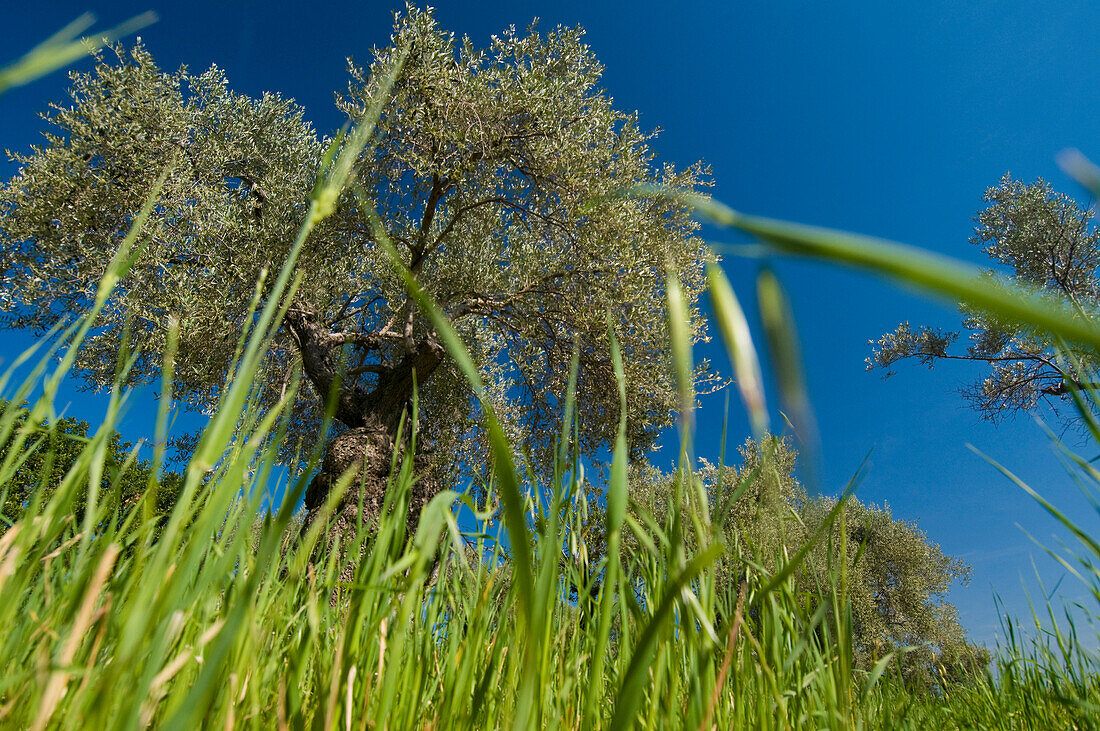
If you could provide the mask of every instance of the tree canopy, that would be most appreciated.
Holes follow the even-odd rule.
[[[886,378],[893,375],[892,366],[902,360],[915,360],[931,368],[943,360],[964,360],[984,364],[983,375],[960,391],[983,416],[992,419],[1009,412],[1031,410],[1044,401],[1055,408],[1075,392],[1095,384],[1096,358],[1092,351],[1055,344],[1050,337],[1022,325],[963,308],[962,329],[952,330],[903,323],[871,344],[874,352],[867,359],[867,370],[884,370]],[[1093,222],[1094,211],[1080,207],[1071,197],[1055,191],[1043,178],[1027,185],[1006,175],[983,195],[987,206],[975,216],[976,228],[970,240],[999,266],[989,269],[989,275],[1006,273],[1009,280],[1042,296],[1069,302],[1082,318],[1094,318],[1100,309],[1100,234]],[[969,345],[964,349],[953,348],[965,332]]]
[[[617,190],[650,183],[688,191],[709,184],[706,167],[659,165],[636,115],[617,111],[599,84],[602,69],[578,28],[558,28],[545,35],[508,28],[484,50],[439,28],[431,12],[410,7],[396,17],[391,47],[375,50],[369,66],[348,62],[352,82],[336,102],[351,122],[360,120],[380,93],[381,80],[404,58],[370,143],[354,167],[359,190],[345,192],[334,213],[309,236],[298,265],[304,277],[267,359],[266,398],[273,401],[301,366],[307,382],[293,414],[296,432],[314,439],[324,397],[336,387],[336,420],[353,439],[329,451],[324,471],[338,473],[357,460],[388,466],[397,425],[418,383],[422,410],[419,443],[443,466],[481,461],[476,403],[427,319],[417,309],[379,242],[373,220],[395,245],[402,261],[453,322],[482,370],[514,439],[536,451],[553,443],[558,397],[564,393],[574,346],[580,350],[579,399],[582,446],[592,454],[614,434],[620,404],[607,345],[608,314],[624,354],[630,443],[640,454],[670,420],[676,401],[667,343],[663,291],[666,270],[675,271],[692,305],[703,286],[701,264],[707,253],[688,209],[671,197],[622,197]],[[164,72],[142,44],[115,50],[115,64],[102,55],[92,72],[72,74],[71,101],[51,106],[45,144],[14,156],[20,170],[0,191],[0,294],[5,326],[44,329],[85,305],[156,176],[168,169],[167,182],[147,228],[147,245],[108,305],[77,363],[84,378],[98,387],[113,380],[119,341],[127,336],[142,352],[131,379],[149,382],[158,372],[170,317],[181,322],[176,375],[181,398],[198,409],[215,404],[262,273],[280,266],[306,213],[309,192],[331,138],[317,134],[297,104],[274,93],[254,98],[232,91],[222,70]],[[703,320],[693,309],[692,337],[704,338]]]
[[[73,468],[86,472],[89,460],[82,458],[89,439],[89,426],[87,422],[71,417],[59,417],[51,423],[41,425],[29,435],[25,446],[18,454],[14,472],[4,485],[0,503],[0,533],[20,519],[32,500],[48,501]],[[152,464],[138,456],[138,451],[132,443],[122,440],[118,432],[111,432],[107,440],[100,486],[100,501],[113,501],[106,506],[121,510],[130,508],[145,495],[153,478],[157,487],[151,513],[156,518],[168,516],[182,487],[182,477],[171,471],[154,476]],[[71,509],[78,520],[83,517],[88,489],[88,476],[80,473],[73,491]],[[21,408],[16,416],[14,429],[23,429],[26,423],[26,410]],[[0,448],[0,463],[9,457],[10,445]],[[0,412],[16,406],[0,398]]]

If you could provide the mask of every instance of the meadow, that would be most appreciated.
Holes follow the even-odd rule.
[[[171,411],[173,340],[165,351],[159,417],[151,432],[154,472],[139,500],[119,500],[126,468],[105,470],[108,443],[131,394],[122,384],[138,353],[121,352],[108,408],[61,481],[32,492],[19,519],[0,530],[0,726],[15,728],[489,728],[1091,728],[1100,725],[1100,685],[1091,625],[1050,602],[1026,618],[1004,617],[1005,644],[993,649],[991,665],[953,673],[933,688],[914,688],[900,675],[899,647],[863,670],[855,665],[845,564],[816,566],[826,585],[807,587],[802,566],[819,560],[822,543],[848,550],[844,493],[808,543],[782,556],[762,556],[723,529],[694,475],[691,430],[691,351],[677,282],[667,281],[668,310],[684,414],[675,496],[660,520],[629,504],[625,420],[610,460],[605,495],[594,505],[576,444],[575,389],[565,395],[557,454],[539,491],[484,400],[494,476],[478,498],[461,484],[431,499],[411,536],[405,520],[415,476],[412,458],[396,454],[381,520],[334,539],[323,521],[351,485],[347,474],[316,521],[303,529],[295,513],[310,478],[308,467],[283,477],[280,505],[265,504],[296,386],[272,410],[257,407],[264,354],[298,285],[294,258],[348,181],[350,162],[369,142],[369,120],[347,136],[312,193],[311,212],[265,300],[257,299],[226,388],[182,474],[180,496],[165,519],[154,510]],[[750,234],[772,252],[851,267],[1033,327],[1057,340],[1100,349],[1100,327],[1071,308],[990,280],[973,267],[889,242],[751,217],[701,198],[688,201],[712,223]],[[155,188],[101,282],[94,306],[17,360],[0,380],[0,394],[11,399],[0,414],[0,505],[22,466],[38,451],[48,462],[57,390],[102,308],[140,250],[142,225],[156,201]],[[792,432],[809,440],[811,419],[797,359],[796,333],[779,279],[765,268],[757,283],[763,327]],[[754,342],[735,295],[716,263],[707,270],[713,318],[758,436],[769,430]],[[1078,538],[1077,552],[1058,555],[1100,603],[1100,542],[1011,474],[1009,466],[999,468]],[[465,372],[475,396],[486,390],[458,335],[406,271],[407,286]],[[1067,463],[1094,506],[1100,504],[1100,474],[1093,463],[1065,448]],[[589,571],[583,527],[599,506],[607,543],[597,572]],[[1100,443],[1095,392],[1073,394],[1087,430]],[[736,587],[717,580],[722,562],[741,567]],[[22,80],[54,63],[31,58],[38,66],[0,78]],[[1093,619],[1100,604],[1082,609]],[[416,439],[415,422],[402,427]]]

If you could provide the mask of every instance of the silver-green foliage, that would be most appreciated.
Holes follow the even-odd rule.
[[[983,651],[968,644],[955,607],[945,600],[952,583],[969,579],[969,567],[946,554],[914,524],[894,517],[889,506],[877,507],[848,496],[841,517],[848,540],[842,553],[837,527],[822,531],[837,501],[808,494],[795,475],[797,455],[789,440],[766,434],[761,444],[750,438],[740,447],[741,465],[718,465],[702,460],[692,477],[707,497],[710,515],[734,549],[716,563],[717,591],[736,596],[738,584],[751,573],[750,565],[772,574],[804,545],[813,541],[815,548],[797,570],[797,578],[811,611],[828,604],[833,586],[830,576],[843,563],[851,612],[851,637],[854,666],[868,671],[880,659],[893,652],[907,680],[926,686],[939,684],[937,665],[985,664]],[[664,521],[675,500],[674,480],[683,479],[680,473],[667,475],[648,465],[635,465],[631,472],[630,489],[635,509]],[[685,528],[685,541],[696,543],[694,528]],[[689,484],[681,490],[686,497],[694,492]]]
[[[483,50],[440,29],[430,12],[410,8],[396,20],[391,48],[375,50],[370,66],[350,65],[352,81],[337,103],[352,121],[362,118],[399,51],[407,55],[370,143],[352,167],[357,189],[340,194],[333,213],[309,235],[298,262],[303,278],[282,331],[274,338],[264,366],[268,405],[280,398],[303,352],[307,382],[296,408],[293,430],[307,434],[317,424],[320,400],[343,366],[336,418],[352,428],[382,414],[392,433],[396,405],[407,402],[414,368],[420,384],[425,440],[451,456],[477,431],[469,390],[377,239],[380,230],[396,245],[399,258],[457,328],[490,386],[503,424],[537,448],[550,446],[574,344],[579,343],[582,443],[590,451],[614,437],[619,401],[607,341],[607,312],[611,312],[627,370],[629,442],[640,450],[669,419],[676,405],[666,339],[662,284],[667,266],[677,272],[691,306],[701,290],[704,250],[687,206],[665,198],[611,199],[619,187],[650,183],[688,191],[707,182],[705,168],[658,166],[635,114],[619,113],[598,84],[602,70],[578,28],[521,34],[510,28]],[[92,73],[74,75],[70,104],[53,106],[45,144],[15,158],[21,167],[0,193],[0,292],[7,325],[43,328],[85,305],[155,176],[167,168],[169,176],[150,221],[151,241],[108,304],[77,362],[82,374],[96,387],[110,384],[124,332],[143,353],[131,372],[133,382],[156,378],[170,318],[180,319],[176,377],[180,396],[199,408],[212,408],[225,381],[259,279],[283,261],[308,210],[308,192],[330,140],[316,134],[296,104],[273,93],[254,98],[231,91],[221,70],[163,72],[140,43],[111,63],[103,56]],[[691,323],[693,339],[704,335],[697,312]]]
[[[987,418],[995,418],[1008,410],[1029,410],[1045,400],[1054,405],[1067,400],[1070,393],[1088,387],[1096,364],[1093,348],[1056,349],[1060,342],[1049,333],[992,312],[963,305],[963,330],[947,330],[904,323],[872,343],[874,351],[867,360],[868,370],[889,369],[899,361],[912,359],[930,367],[947,358],[985,363],[986,369],[976,382],[963,389],[964,396]],[[990,187],[983,198],[989,205],[978,213],[971,242],[1009,273],[1005,280],[1054,303],[1068,303],[1080,320],[1094,320],[1100,300],[1100,233],[1093,224],[1093,210],[1081,208],[1071,197],[1057,192],[1042,178],[1029,185],[1005,175],[997,186]],[[969,347],[958,352],[951,347],[966,332]]]

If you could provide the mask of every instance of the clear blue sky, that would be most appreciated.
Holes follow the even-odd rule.
[[[607,69],[603,82],[620,108],[640,110],[643,125],[664,129],[655,147],[662,158],[685,164],[701,158],[713,165],[717,197],[744,211],[884,236],[978,262],[981,254],[966,242],[982,192],[1006,171],[1029,180],[1042,175],[1070,193],[1077,190],[1054,166],[1054,153],[1070,145],[1099,158],[1100,4],[1083,0],[1056,3],[931,0],[915,3],[847,2],[494,2],[439,2],[441,24],[482,44],[509,24],[584,25],[591,45]],[[914,521],[945,550],[973,564],[974,581],[950,594],[974,638],[990,642],[997,627],[991,592],[995,588],[1017,614],[1027,612],[1019,577],[1032,577],[1032,555],[1051,588],[1062,573],[1015,525],[1050,543],[1056,524],[964,446],[971,442],[1011,468],[1096,533],[1100,527],[1034,423],[1027,416],[992,426],[967,409],[953,390],[975,372],[964,365],[926,370],[912,366],[887,382],[862,370],[868,342],[905,319],[945,326],[958,322],[952,307],[932,304],[868,278],[816,265],[782,262],[777,268],[792,296],[822,439],[822,487],[839,491],[869,449],[875,449],[859,498],[891,505],[895,516]],[[331,96],[346,86],[345,56],[367,60],[369,47],[389,39],[391,3],[174,2],[104,0],[97,7],[63,1],[12,4],[0,33],[3,56],[14,57],[88,8],[107,26],[152,8],[162,20],[140,33],[162,67],[225,68],[234,89],[252,94],[274,89],[298,100],[322,132],[342,123]],[[0,97],[0,146],[24,150],[42,126],[34,113],[64,94],[65,78],[60,74]],[[697,452],[716,460],[723,396],[704,403]],[[751,302],[755,262],[730,259],[726,268],[743,299]],[[70,413],[96,422],[102,400],[69,389]],[[127,438],[148,434],[153,419],[148,404],[137,404],[124,424]],[[6,361],[27,338],[0,332],[0,354]],[[731,415],[731,442],[748,428],[738,408]],[[1060,588],[1065,597],[1085,596],[1071,577]],[[1082,443],[1085,456],[1095,456],[1096,445]]]

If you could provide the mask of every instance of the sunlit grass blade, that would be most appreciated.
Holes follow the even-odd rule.
[[[146,12],[112,29],[105,31],[96,38],[81,38],[80,35],[91,27],[95,19],[90,13],[85,13],[27,53],[15,63],[0,69],[0,95],[14,87],[24,85],[67,65],[118,39],[138,30],[156,21],[156,13]]]
[[[734,372],[735,382],[749,416],[754,438],[760,441],[769,428],[769,420],[760,365],[748,322],[728,280],[718,264],[713,260],[706,264],[709,289],[716,319],[723,337]]]
[[[1085,545],[1095,558],[1100,558],[1100,542],[1093,537],[1021,479],[1007,468],[972,445],[968,444],[969,449],[986,461],[1026,493],[1040,505],[1053,517],[1057,520]]]
[[[680,414],[682,429],[682,446],[686,447],[692,429],[695,399],[689,316],[678,277],[672,268],[668,267],[666,273],[666,285],[668,308],[669,338],[671,347],[673,368],[676,376],[680,400]]]
[[[1058,153],[1057,162],[1060,168],[1068,175],[1089,191],[1095,197],[1100,198],[1100,168],[1090,160],[1079,150],[1070,148]]]
[[[622,570],[620,551],[621,530],[626,513],[628,496],[626,423],[627,411],[625,374],[620,350],[609,312],[608,321],[609,344],[620,398],[621,410],[607,490],[606,537],[606,568],[599,599],[598,620],[589,670],[588,685],[584,700],[583,728],[593,728],[596,722],[604,696],[606,655],[613,615],[613,604],[623,589],[619,578]]]
[[[771,363],[777,377],[781,394],[791,419],[802,450],[807,479],[812,490],[817,488],[815,482],[819,440],[816,423],[808,395],[798,337],[789,300],[775,275],[769,269],[763,269],[757,278],[759,307],[769,348]]]
[[[681,592],[691,580],[708,567],[725,549],[720,545],[713,546],[694,557],[678,575],[670,578],[660,602],[634,646],[632,656],[616,696],[615,713],[610,729],[634,728],[636,716],[644,695],[644,689],[649,678],[650,664],[660,635],[678,603]]]

